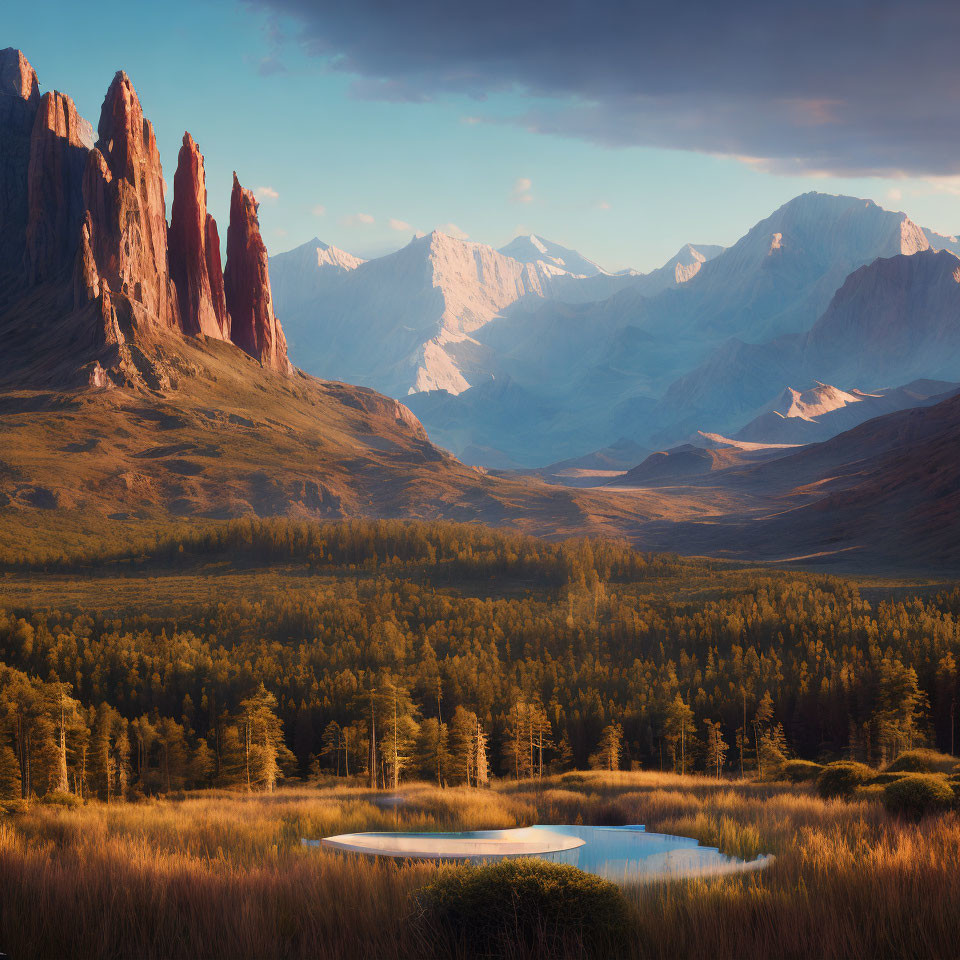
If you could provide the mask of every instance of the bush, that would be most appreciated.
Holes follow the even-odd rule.
[[[913,773],[907,774],[885,786],[883,793],[883,801],[888,812],[917,820],[927,815],[942,812],[950,808],[954,802],[954,792],[946,778],[941,775]]]
[[[816,780],[823,768],[820,764],[814,762],[803,760],[793,760],[787,762],[783,768],[784,775],[791,781],[796,783]]]
[[[823,768],[817,779],[817,791],[824,798],[839,797],[850,798],[856,789],[866,783],[873,775],[871,768],[861,763],[849,761],[838,761],[830,764]]]
[[[907,774],[900,772],[883,771],[873,775],[868,782],[868,785],[885,786],[902,778]]]
[[[931,749],[920,748],[904,752],[888,765],[886,769],[891,772],[937,773],[948,774],[957,769],[957,758]]]
[[[624,953],[633,918],[625,897],[616,885],[567,865],[532,859],[516,859],[480,866],[464,866],[441,872],[438,878],[415,893],[414,926],[429,956],[555,956],[578,955],[609,957]]]
[[[42,796],[39,802],[44,805],[59,806],[72,809],[82,806],[83,801],[78,797],[71,793],[60,791],[50,791]]]

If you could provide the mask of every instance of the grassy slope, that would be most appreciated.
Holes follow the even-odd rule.
[[[692,836],[735,854],[775,853],[777,861],[765,871],[704,881],[656,882],[626,889],[637,910],[630,955],[645,958],[881,958],[953,956],[960,933],[960,819],[952,813],[916,826],[891,818],[875,802],[822,801],[801,786],[716,781],[654,773],[567,774],[540,782],[502,783],[490,791],[407,786],[407,805],[386,810],[373,805],[370,792],[357,788],[296,789],[268,797],[221,793],[111,807],[96,802],[70,811],[35,804],[0,822],[0,943],[20,960],[64,955],[116,957],[310,957],[411,957],[424,955],[410,930],[411,893],[446,866],[373,862],[301,847],[299,840],[358,830],[495,828],[527,823],[643,823],[655,831]]]

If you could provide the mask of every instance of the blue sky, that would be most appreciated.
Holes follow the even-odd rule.
[[[749,124],[744,117],[763,115],[764,103],[753,106],[751,89],[720,61],[709,66],[725,96],[717,102],[708,77],[646,97],[659,80],[646,77],[642,113],[634,90],[613,89],[585,57],[574,71],[579,88],[553,76],[553,60],[567,56],[559,33],[502,54],[478,37],[476,52],[434,37],[445,49],[420,51],[373,10],[361,10],[354,22],[333,24],[325,4],[278,0],[240,4],[211,0],[81,4],[57,1],[44,4],[42,18],[22,4],[5,11],[2,45],[20,46],[37,71],[42,89],[57,88],[71,95],[93,125],[114,70],[127,70],[156,129],[167,182],[171,185],[182,132],[189,129],[205,154],[210,207],[225,232],[232,169],[261,196],[261,225],[272,254],[316,237],[366,257],[398,247],[414,232],[440,228],[499,246],[519,232],[534,232],[575,248],[609,268],[655,268],[686,242],[729,244],[785,200],[810,189],[869,197],[943,233],[960,232],[960,178],[951,166],[954,143],[943,143],[944,117],[930,116],[924,131],[909,100],[894,102],[884,93],[886,116],[850,92],[836,98],[807,91],[780,90],[772,117],[783,118],[783,104],[798,104],[799,121],[772,132],[770,122]],[[910,114],[916,149],[905,151],[897,113]],[[878,115],[872,127],[849,119]],[[411,52],[406,60],[391,53],[396,48]]]

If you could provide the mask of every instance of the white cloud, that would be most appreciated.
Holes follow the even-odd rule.
[[[469,235],[454,223],[450,222],[451,223],[440,224],[435,228],[442,233],[459,240],[465,240],[469,238]]]
[[[612,209],[612,205],[607,200],[602,200],[597,202],[596,206],[599,210],[606,211]]]
[[[933,177],[925,178],[925,183],[929,185],[930,192],[935,193],[943,193],[953,195],[960,195],[960,176],[944,176],[942,177]]]
[[[886,199],[891,202],[898,203],[902,201],[903,194],[901,188],[890,188],[886,194]]]
[[[532,179],[525,177],[520,177],[515,180],[511,196],[512,203],[527,204],[532,203],[533,199],[531,192],[532,188]]]
[[[260,200],[277,200],[280,194],[271,186],[257,186],[254,191],[255,196]]]
[[[343,216],[340,221],[342,225],[351,227],[356,226],[366,226],[374,223],[375,219],[372,215],[365,213],[357,213]]]
[[[401,232],[408,232],[412,231],[412,226],[407,222],[394,218],[390,218],[388,222],[390,229]]]
[[[311,209],[311,213],[315,216],[320,217],[325,215],[326,211],[326,207],[321,204],[315,204]]]
[[[482,117],[477,116],[464,116],[461,118],[461,122],[467,125],[476,125],[480,124],[484,122]]]

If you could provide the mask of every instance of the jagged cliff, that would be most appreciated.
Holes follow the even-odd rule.
[[[92,381],[167,386],[172,382],[151,344],[159,336],[202,336],[232,342],[267,367],[289,375],[285,336],[273,309],[265,249],[259,231],[255,199],[235,181],[228,241],[233,253],[226,284],[217,225],[208,212],[203,156],[191,135],[185,132],[176,170],[170,226],[167,222],[163,172],[155,135],[128,74],[117,71],[103,101],[95,144],[91,126],[78,113],[71,97],[54,90],[40,96],[37,76],[20,50],[0,50],[0,131],[4,140],[0,165],[0,276],[5,304],[21,297],[55,301],[61,318],[70,313],[69,350],[80,369],[93,369]],[[19,330],[17,342],[29,343],[31,331]],[[230,303],[234,304],[239,322],[232,325]]]
[[[163,327],[176,328],[180,326],[178,309],[169,275],[163,173],[152,125],[144,117],[138,97],[126,73],[120,71],[115,76],[102,106],[96,146],[89,154],[83,180],[83,202],[91,217],[90,244],[99,279],[115,294],[121,294],[138,303]]]
[[[28,198],[26,189],[30,159],[32,133],[39,100],[39,88],[36,74],[21,52],[10,47],[0,51],[0,128],[3,140],[3,148],[0,152],[0,276],[17,275],[21,271],[26,240]]]

